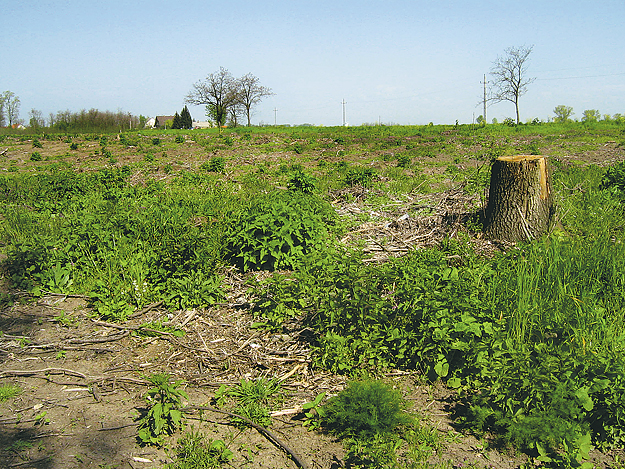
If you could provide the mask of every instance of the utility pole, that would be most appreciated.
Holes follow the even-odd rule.
[[[345,128],[346,124],[346,114],[345,105],[347,104],[343,98],[342,102],[343,120],[342,126],[343,125]]]
[[[488,82],[486,80],[486,76],[484,73],[484,81],[480,83],[484,84],[483,85],[483,112],[484,122],[486,125],[487,121],[486,112],[487,107],[486,90],[486,86]]]
[[[274,126],[277,126],[277,110],[278,112],[277,108],[274,108]]]

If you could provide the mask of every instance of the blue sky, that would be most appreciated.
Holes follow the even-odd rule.
[[[510,46],[534,46],[528,64],[528,76],[537,78],[520,101],[521,120],[553,117],[553,109],[560,104],[571,106],[579,119],[585,109],[597,109],[603,114],[625,113],[625,0],[460,1],[456,0],[381,0],[195,1],[81,1],[0,0],[3,22],[0,38],[0,91],[11,90],[21,99],[21,118],[27,120],[30,108],[41,110],[46,117],[52,112],[93,108],[152,116],[179,112],[193,84],[223,66],[237,77],[251,72],[276,93],[257,107],[251,122],[330,125],[342,124],[342,100],[346,100],[346,119],[351,126],[375,122],[405,124],[469,123],[481,113],[482,77],[489,72],[494,60]],[[505,102],[488,107],[487,120],[514,117],[514,104]],[[204,120],[204,109],[198,105],[189,107],[194,120]]]

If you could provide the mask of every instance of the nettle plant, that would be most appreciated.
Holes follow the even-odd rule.
[[[322,247],[330,236],[328,226],[334,224],[336,215],[332,207],[320,198],[296,190],[286,192],[274,192],[254,198],[249,205],[236,213],[228,232],[228,240],[227,257],[244,271],[259,270],[293,269],[309,253]]]
[[[183,404],[182,399],[188,399],[186,392],[181,389],[182,379],[171,383],[169,374],[154,374],[146,378],[154,386],[146,393],[146,401],[149,406],[147,413],[139,420],[139,426],[138,435],[140,440],[145,444],[161,445],[163,441],[163,436],[169,435],[182,426],[182,422],[183,414],[181,410]]]

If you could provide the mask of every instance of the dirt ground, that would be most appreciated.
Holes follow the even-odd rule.
[[[239,297],[230,299],[233,303],[208,310],[185,311],[170,320],[173,324],[185,322],[183,339],[163,334],[152,338],[132,335],[129,330],[146,321],[161,319],[167,312],[153,309],[121,326],[106,324],[91,317],[83,299],[53,295],[40,298],[37,302],[4,309],[0,318],[0,329],[4,332],[0,347],[4,353],[0,383],[18,385],[24,392],[0,405],[0,467],[74,468],[83,467],[137,468],[159,467],[172,460],[165,451],[155,447],[141,447],[137,440],[136,418],[146,406],[144,395],[148,388],[145,375],[163,371],[185,381],[189,405],[208,405],[219,385],[236,385],[241,378],[276,377],[283,379],[284,400],[271,428],[313,468],[344,468],[344,451],[340,442],[318,432],[303,428],[301,406],[323,392],[331,395],[342,389],[346,378],[313,371],[309,350],[297,330],[287,334],[254,331],[248,327],[253,319]],[[438,457],[460,463],[484,461],[484,467],[515,468],[524,459],[486,449],[478,439],[456,433],[449,418],[454,396],[443,385],[423,385],[418,375],[396,372],[386,377],[401,389],[414,411],[445,435],[446,448]],[[212,439],[222,439],[235,454],[233,467],[289,468],[297,465],[255,429],[239,431],[223,415],[215,414],[189,422]]]
[[[321,433],[304,429],[301,406],[321,393],[335,394],[344,387],[346,378],[315,370],[304,332],[294,322],[286,333],[278,334],[249,328],[254,319],[245,285],[251,279],[232,270],[225,272],[229,290],[226,302],[209,309],[171,312],[159,308],[159,304],[145,309],[123,325],[105,323],[94,318],[84,298],[51,294],[34,300],[26,297],[0,312],[0,385],[12,384],[20,387],[23,393],[0,404],[0,467],[64,468],[158,468],[173,460],[166,450],[138,444],[136,419],[146,407],[147,375],[164,372],[184,381],[189,405],[207,405],[221,385],[236,385],[243,378],[281,378],[284,396],[270,429],[291,446],[312,469],[336,469],[346,467],[343,444]],[[439,431],[444,445],[431,461],[452,461],[456,468],[472,463],[479,467],[503,469],[519,468],[528,458],[469,435],[458,433],[451,418],[457,401],[452,391],[439,384],[425,384],[419,375],[396,371],[386,377],[400,389],[414,412]],[[381,255],[374,250],[384,240],[387,255],[399,255],[409,247],[423,246],[451,232],[475,201],[467,199],[452,190],[438,194],[431,194],[411,203],[429,207],[428,216],[401,221],[402,207],[395,207],[376,223],[377,214],[354,232],[368,240],[373,257]],[[213,439],[222,439],[234,453],[233,468],[296,468],[294,461],[255,429],[239,430],[229,424],[228,417],[208,412],[202,416],[190,414],[188,422]],[[604,147],[559,158],[563,161],[582,159],[599,164],[625,159],[624,150],[613,143]],[[150,338],[133,333],[140,324],[163,319],[187,332],[183,338],[162,333]],[[616,457],[624,458],[623,451],[606,454],[595,453],[593,461],[596,468],[618,468]],[[336,194],[338,212],[356,214],[365,209],[358,201],[358,194],[351,194],[349,203],[341,203],[341,194]],[[13,161],[30,166],[28,152],[15,147],[8,152]],[[501,248],[476,239],[475,248],[485,251]],[[172,448],[176,440],[175,434],[168,447]]]

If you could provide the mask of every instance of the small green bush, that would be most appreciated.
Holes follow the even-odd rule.
[[[298,171],[291,177],[287,183],[288,189],[292,191],[299,191],[305,193],[311,193],[315,190],[316,184],[316,178],[301,171]]]
[[[267,193],[253,199],[248,206],[235,214],[226,238],[229,242],[227,257],[245,271],[258,270],[292,269],[300,262],[302,258],[315,249],[320,248],[328,241],[328,224],[332,224],[336,216],[335,212],[329,204],[321,199],[298,191]]]
[[[407,168],[410,166],[411,160],[410,156],[405,154],[401,154],[397,156],[397,167],[402,168]]]
[[[225,173],[225,160],[223,157],[219,157],[215,156],[200,165],[200,169],[210,172]]]
[[[232,451],[228,449],[225,443],[221,440],[210,440],[200,433],[192,431],[185,434],[178,442],[175,452],[176,457],[174,462],[167,465],[167,469],[216,469],[229,464],[234,457]]]
[[[77,150],[78,148],[78,144],[74,142],[70,144],[70,149],[73,150]]]
[[[41,161],[42,159],[42,157],[40,153],[36,151],[31,154],[30,159],[32,161]]]
[[[43,148],[43,146],[38,139],[34,139],[32,144],[33,148]]]
[[[152,139],[152,144],[155,146],[157,146],[161,144],[160,138],[155,137],[155,138]]]
[[[342,437],[352,437],[367,438],[382,434],[394,432],[396,428],[402,425],[410,425],[414,419],[404,411],[406,404],[399,391],[380,381],[351,381],[345,390],[329,400],[327,404],[323,406],[324,415],[322,424],[327,431]]]
[[[175,139],[175,142],[181,144],[182,142],[183,144],[185,140],[183,136],[181,135],[177,135]]]
[[[347,186],[354,186],[359,185],[364,187],[368,187],[371,183],[375,175],[375,171],[373,168],[361,167],[355,167],[348,169],[345,175],[345,182]]]
[[[625,196],[625,162],[621,162],[609,167],[606,171],[601,181],[600,189],[614,189],[618,190],[621,194]]]

